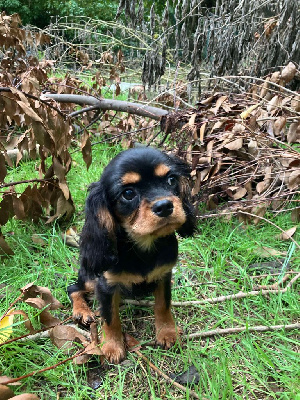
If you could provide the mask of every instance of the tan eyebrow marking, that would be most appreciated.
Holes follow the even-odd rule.
[[[128,172],[124,174],[121,179],[122,180],[122,184],[126,185],[127,184],[133,184],[139,182],[141,179],[141,175],[135,172]]]
[[[170,170],[170,169],[167,165],[163,164],[159,164],[155,167],[154,172],[154,174],[157,176],[162,177],[166,175]]]

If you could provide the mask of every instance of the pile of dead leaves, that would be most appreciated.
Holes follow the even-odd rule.
[[[163,118],[162,127],[171,142],[172,146],[176,146],[178,154],[187,160],[192,165],[193,193],[199,202],[205,202],[210,210],[215,209],[226,201],[226,208],[236,212],[243,210],[261,217],[270,205],[275,209],[282,207],[288,201],[292,201],[299,192],[300,178],[300,155],[299,151],[300,135],[300,95],[285,88],[285,84],[290,82],[299,72],[294,64],[291,63],[281,71],[277,71],[258,84],[252,85],[251,94],[240,94],[212,93],[198,103],[198,109],[170,114]],[[300,217],[300,207],[294,207],[292,218],[297,222]],[[259,220],[254,218],[255,223]]]

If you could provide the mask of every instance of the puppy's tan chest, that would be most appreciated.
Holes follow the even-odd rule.
[[[170,272],[175,264],[171,263],[172,264],[168,264],[156,267],[145,276],[139,274],[135,274],[123,271],[123,272],[116,274],[106,270],[103,274],[109,285],[115,285],[120,284],[125,286],[129,288],[134,284],[149,283],[157,281],[162,279],[166,274]]]

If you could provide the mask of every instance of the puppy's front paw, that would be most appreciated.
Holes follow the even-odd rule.
[[[95,315],[87,305],[83,305],[80,307],[73,308],[73,320],[77,322],[79,322],[85,325],[88,325],[95,321]]]
[[[156,337],[156,341],[158,345],[166,349],[168,349],[174,345],[176,341],[180,341],[180,336],[182,333],[182,331],[180,327],[176,327],[172,324],[168,325],[162,326],[162,328],[157,331]]]
[[[109,341],[103,341],[103,346],[102,344],[101,350],[105,358],[111,363],[117,364],[119,363],[125,358],[126,354],[125,348],[123,340],[111,339],[107,340]]]

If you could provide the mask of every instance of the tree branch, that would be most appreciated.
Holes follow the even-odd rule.
[[[198,332],[188,335],[184,338],[189,339],[202,338],[211,336],[231,334],[243,332],[263,332],[281,330],[283,329],[286,330],[300,329],[300,323],[293,323],[295,324],[283,325],[274,325],[266,326],[262,325],[254,326],[248,326],[220,329],[218,328],[213,330],[201,332]]]
[[[160,120],[161,117],[167,115],[168,111],[159,108],[148,106],[143,105],[138,103],[133,103],[125,101],[109,99],[99,99],[92,96],[81,95],[61,94],[44,93],[41,97],[42,100],[52,99],[58,102],[65,103],[74,103],[80,105],[84,105],[95,106],[102,110],[113,110],[121,112],[124,112],[154,119],[155,120]]]
[[[186,306],[197,305],[214,304],[222,302],[229,300],[239,299],[261,295],[265,296],[271,293],[284,293],[291,287],[294,282],[300,278],[300,273],[298,273],[287,285],[286,287],[281,289],[255,290],[248,292],[240,292],[236,294],[219,296],[218,297],[203,299],[205,300],[188,301],[176,302],[172,302],[172,306]],[[124,299],[122,303],[127,304],[145,306],[153,306],[155,302],[146,300],[140,300]]]

